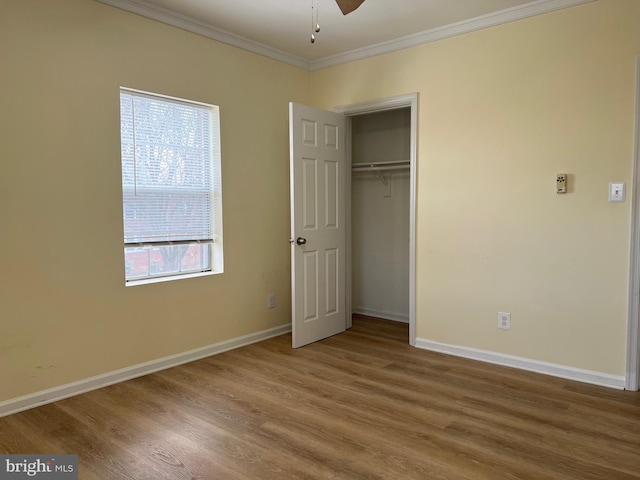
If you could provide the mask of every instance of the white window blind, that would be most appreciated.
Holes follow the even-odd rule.
[[[197,244],[209,244],[221,239],[222,218],[221,211],[221,183],[219,149],[219,123],[217,107],[183,101],[122,89],[120,93],[124,245],[129,248],[164,248],[154,268],[141,269],[130,277],[185,273],[182,257],[176,260],[176,252],[172,251],[170,256],[165,255],[167,247]],[[197,262],[197,267],[187,267],[186,271],[211,270],[210,253],[201,251],[202,258]],[[177,254],[184,256],[188,250],[183,247]],[[161,259],[173,258],[169,263]],[[131,259],[135,251],[129,250]],[[151,252],[147,256],[151,263]]]

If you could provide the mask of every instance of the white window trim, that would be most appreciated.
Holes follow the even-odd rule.
[[[223,241],[222,182],[220,177],[220,185],[218,190],[212,190],[213,196],[219,205],[219,215],[216,216],[215,201],[211,206],[211,219],[219,218],[220,222],[212,233],[214,239],[207,241],[193,241],[192,244],[203,243],[210,243],[210,270],[200,271],[170,273],[162,276],[148,276],[137,278],[127,279],[125,271],[125,287],[165,282],[216,275],[224,273]],[[159,99],[184,105],[188,104],[211,109],[216,120],[218,141],[217,149],[212,153],[218,157],[218,167],[222,177],[220,137],[220,107],[213,104],[206,103],[125,87],[120,87],[119,93],[125,92],[154,99]],[[134,244],[129,246],[125,243],[124,248],[134,247]],[[123,257],[123,265],[126,263]]]
[[[147,277],[136,279],[126,281],[125,286],[127,287],[150,284],[159,283],[192,278],[196,278],[209,276],[216,275],[223,273],[222,271],[207,271],[205,272],[181,273],[163,276],[155,277]]]

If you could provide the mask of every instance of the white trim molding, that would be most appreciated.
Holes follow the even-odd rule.
[[[357,115],[401,108],[410,108],[411,112],[410,153],[410,189],[409,266],[409,344],[415,347],[416,335],[416,261],[417,257],[416,250],[417,242],[416,238],[417,226],[417,171],[418,165],[417,161],[418,103],[419,97],[418,92],[349,105],[336,106],[334,111],[349,116]],[[347,285],[351,283],[351,273],[348,269]],[[350,226],[350,220],[346,223]],[[348,239],[350,234],[349,230]]]
[[[170,10],[150,3],[143,0],[95,0],[101,3],[117,8],[193,33],[254,53],[294,66],[310,71],[310,62],[306,60],[272,47],[219,28],[191,17],[181,15]]]
[[[596,1],[598,0],[537,0],[521,5],[478,17],[372,45],[311,61],[221,29],[213,25],[193,18],[178,14],[168,9],[154,5],[144,0],[95,0],[102,3],[167,24],[233,46],[310,71],[317,70],[366,58],[417,46],[527,18]]]
[[[402,323],[409,324],[409,316],[404,314],[400,314],[391,312],[381,311],[364,308],[355,306],[352,310],[352,313],[367,316],[398,322]]]
[[[416,347],[427,350],[503,366],[510,367],[533,372],[586,383],[618,389],[624,389],[625,380],[624,376],[618,376],[550,363],[509,355],[466,347],[451,345],[420,338],[416,342]]]
[[[455,23],[372,45],[310,62],[310,70],[318,70],[329,67],[426,44],[492,27],[559,10],[592,2],[598,0],[539,0]]]
[[[250,334],[196,349],[128,367],[60,386],[5,401],[0,402],[0,417],[6,416],[108,386],[187,363],[265,340],[291,332],[291,324],[281,326]]]
[[[635,137],[632,198],[631,210],[632,214],[631,222],[630,259],[629,300],[627,338],[627,352],[625,389],[632,391],[638,391],[640,387],[640,194],[638,190],[640,186],[640,55],[636,60],[636,100]]]

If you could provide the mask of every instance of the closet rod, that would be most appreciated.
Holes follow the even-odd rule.
[[[356,169],[357,168],[368,168],[372,167],[393,166],[410,166],[410,160],[402,160],[400,161],[390,161],[376,162],[364,163],[366,162],[352,164],[352,168]]]
[[[384,166],[367,165],[364,165],[355,167],[351,169],[354,171],[382,171],[393,170],[408,169],[409,165]]]

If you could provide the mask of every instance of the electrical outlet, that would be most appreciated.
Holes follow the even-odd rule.
[[[268,294],[267,303],[267,307],[270,309],[274,309],[275,307],[275,294]]]
[[[511,314],[506,312],[498,312],[498,328],[501,329],[506,330],[510,330],[511,326]]]

